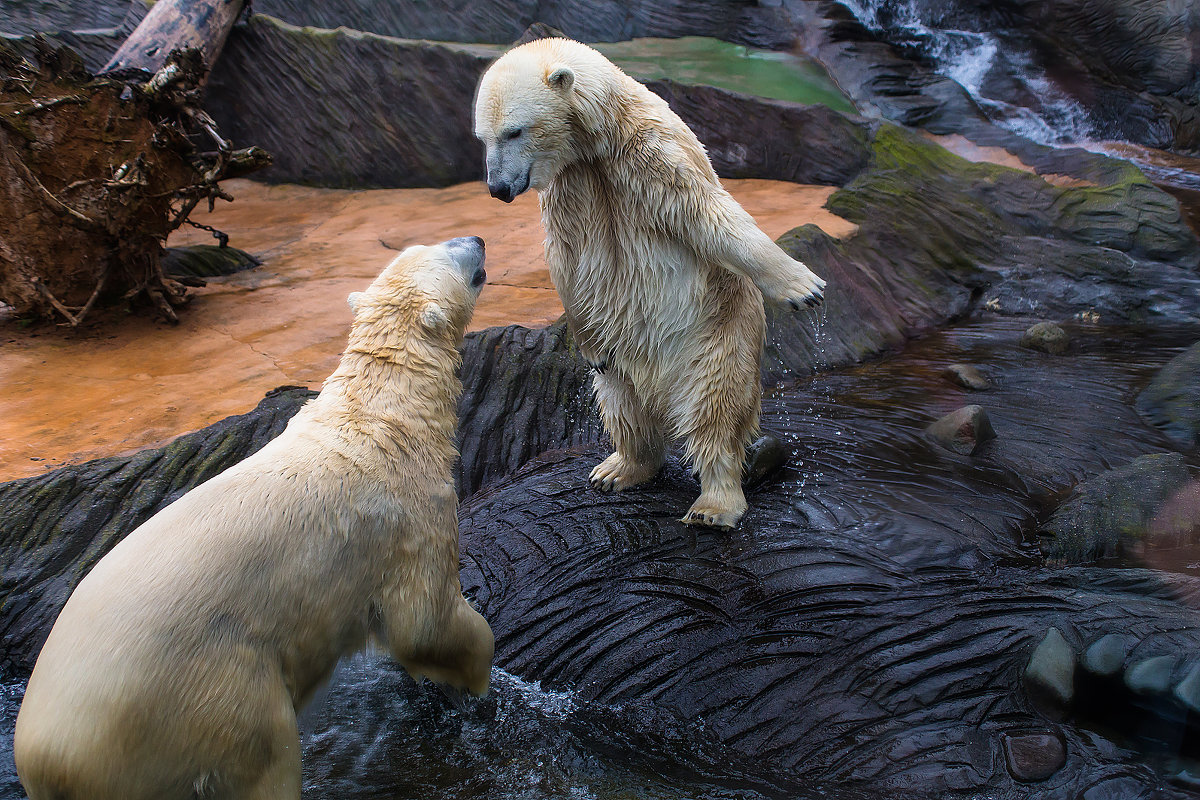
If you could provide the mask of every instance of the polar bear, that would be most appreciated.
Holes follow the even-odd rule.
[[[354,321],[340,365],[317,396],[265,448],[189,492],[142,524],[104,556],[71,594],[40,653],[16,722],[14,749],[18,774],[32,800],[107,800],[300,797],[301,766],[296,711],[329,675],[339,658],[377,637],[409,672],[481,695],[488,687],[494,640],[488,624],[461,595],[455,493],[452,482],[460,342],[484,280],[482,240],[472,237],[403,251],[364,292],[350,295]]]
[[[582,353],[595,370],[594,389],[615,452],[592,471],[591,484],[603,490],[624,490],[652,478],[661,468],[667,439],[682,439],[701,484],[701,493],[682,522],[731,529],[747,509],[740,481],[746,447],[757,431],[760,406],[759,365],[765,332],[764,298],[793,310],[820,303],[825,282],[774,244],[721,185],[700,142],[668,105],[591,48],[569,39],[536,40],[507,52],[486,71],[477,90],[474,133],[486,146],[487,181],[491,194],[507,203],[530,187],[539,192],[549,270]]]

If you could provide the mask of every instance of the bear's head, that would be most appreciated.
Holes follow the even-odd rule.
[[[604,99],[621,75],[609,61],[590,47],[570,40],[556,38],[536,40],[513,49],[492,64],[481,79],[475,102],[475,135],[485,144],[487,177],[490,194],[508,203],[528,189],[544,190],[564,166],[579,158],[595,134],[596,121],[603,112]]]
[[[376,348],[394,348],[396,344],[392,339],[419,325],[427,337],[446,340],[456,345],[462,338],[485,280],[483,239],[474,236],[457,238],[432,246],[413,246],[405,249],[387,266],[365,291],[350,293],[348,302],[354,314],[351,337],[353,350],[355,338],[369,337]]]

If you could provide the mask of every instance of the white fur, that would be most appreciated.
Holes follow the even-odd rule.
[[[763,297],[793,309],[819,301],[825,282],[777,247],[721,185],[699,141],[666,104],[590,47],[565,39],[544,39],[515,48],[493,64],[481,81],[476,101],[475,133],[486,145],[489,187],[503,199],[532,187],[540,193],[549,269],[583,354],[598,370],[594,387],[616,452],[593,472],[593,483],[604,489],[624,489],[650,479],[661,466],[666,439],[682,438],[701,479],[701,495],[683,521],[731,528],[747,508],[740,484],[745,447],[757,430],[759,407],[759,362],[764,336]]]
[[[478,292],[469,283],[483,255],[443,246],[409,248],[364,292],[351,294],[355,318],[342,362],[320,393],[263,449],[184,495],[129,534],[81,581],[59,616],[34,668],[17,721],[14,747],[17,771],[32,800],[128,800],[194,797],[197,787],[226,798],[300,798],[300,755],[295,713],[343,656],[377,636],[408,671],[478,693],[486,692],[494,641],[488,625],[460,594],[456,498],[451,481],[456,413],[458,346]]]

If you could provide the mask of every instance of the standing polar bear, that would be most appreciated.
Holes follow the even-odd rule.
[[[550,272],[583,355],[595,369],[594,386],[604,424],[616,451],[592,471],[591,482],[600,489],[621,491],[652,478],[662,466],[667,438],[682,438],[701,483],[701,493],[682,521],[730,529],[747,509],[740,481],[746,447],[757,431],[760,406],[759,366],[765,333],[763,298],[795,310],[820,303],[825,282],[774,244],[721,185],[699,141],[668,105],[593,49],[573,41],[555,38],[534,41],[509,51],[488,69],[479,86],[475,109],[475,135],[485,144],[489,190],[506,203],[529,188],[539,191]]]
[[[461,339],[484,279],[482,240],[465,237],[431,247],[409,247],[364,292],[350,295],[355,320],[339,367],[281,434],[260,451],[184,495],[129,534],[82,580],[62,610],[38,659],[16,722],[14,749],[18,775],[32,800],[192,800],[197,797],[299,799],[301,770],[296,711],[330,674],[339,658],[378,636],[408,672],[480,694],[487,691],[494,641],[488,624],[461,595],[455,494],[451,480]]]

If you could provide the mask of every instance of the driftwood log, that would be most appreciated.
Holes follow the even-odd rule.
[[[199,106],[199,91],[243,5],[239,0],[160,0],[99,75],[91,75],[72,51],[38,40],[36,66],[7,52],[0,52],[0,300],[22,317],[58,317],[75,327],[98,305],[137,300],[148,303],[170,322],[177,319],[174,308],[186,301],[185,287],[163,274],[161,259],[165,239],[202,200],[230,199],[217,182],[270,164],[270,156],[256,147],[235,151]]]

